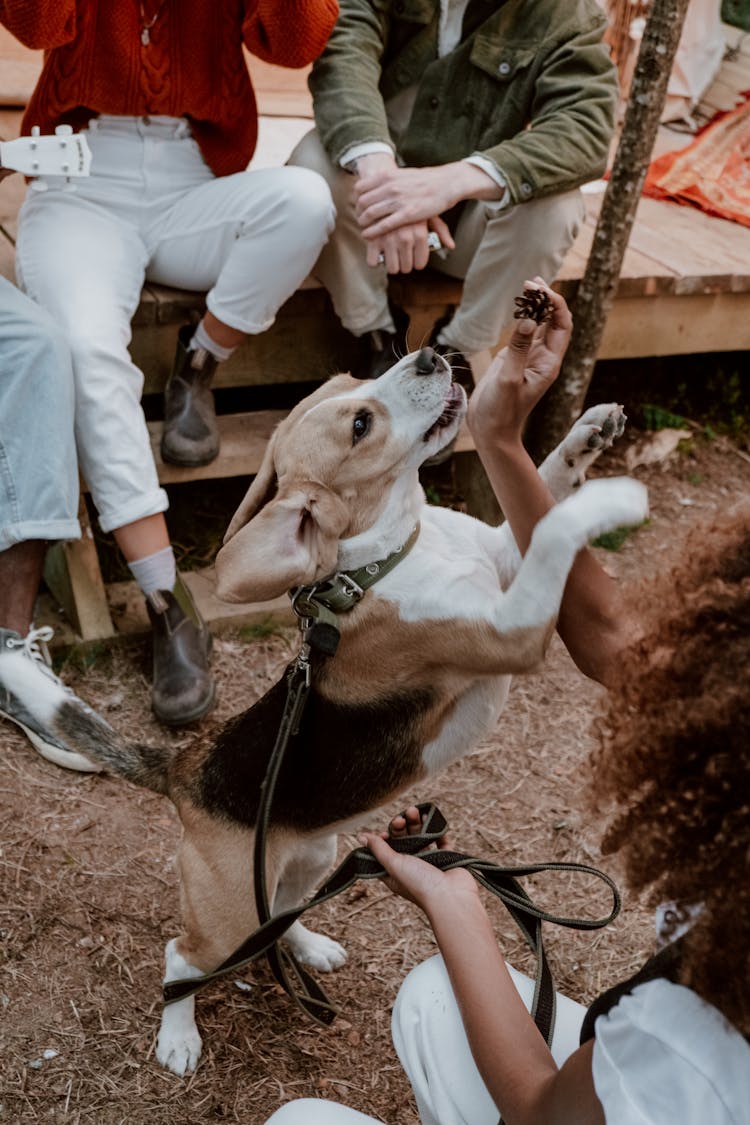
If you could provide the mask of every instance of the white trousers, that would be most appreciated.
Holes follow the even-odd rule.
[[[495,347],[505,326],[513,320],[514,297],[521,294],[524,280],[540,274],[551,283],[578,233],[585,214],[582,194],[578,189],[505,208],[475,200],[466,201],[454,232],[455,249],[442,258],[431,254],[430,267],[464,281],[461,303],[443,334],[446,343],[468,355]],[[331,163],[315,130],[303,137],[288,160],[290,164],[312,169],[324,176],[332,192],[338,215],[334,233],[324,248],[313,271],[331,295],[333,306],[344,326],[356,336],[387,325],[390,319],[388,300],[388,276],[384,266],[368,267],[365,244],[354,210],[354,177]]]
[[[260,333],[271,325],[279,308],[309,273],[336,218],[328,187],[318,175],[299,168],[271,168],[216,178],[205,163],[185,121],[172,118],[101,117],[92,121],[87,134],[92,153],[92,175],[68,191],[57,177],[48,179],[48,191],[30,190],[20,212],[16,263],[19,282],[30,296],[48,310],[69,335],[76,383],[76,437],[80,468],[90,488],[105,532],[167,509],[167,497],[159,485],[140,402],[144,377],[128,355],[132,318],[138,306],[144,280],[208,293],[207,308],[224,323],[246,333]]]
[[[413,1088],[422,1125],[497,1125],[500,1113],[488,1092],[473,1060],[459,1011],[442,957],[436,956],[419,965],[407,975],[397,997],[392,1016],[392,1035],[397,1054]],[[266,1125],[376,1125],[376,1119],[326,1100],[300,1099],[283,1106],[268,1119]],[[559,1067],[578,1047],[580,1031],[586,1008],[558,993],[552,1054]],[[533,999],[533,981],[508,965],[515,985],[529,1010]],[[396,1125],[402,1115],[395,1105],[386,1125]]]

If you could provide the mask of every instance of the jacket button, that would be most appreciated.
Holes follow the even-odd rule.
[[[532,186],[527,182],[522,182],[520,186],[521,193],[526,197],[528,197],[532,194],[533,190]]]
[[[432,96],[429,100],[429,104],[430,108],[434,109],[438,108],[440,103],[438,97]]]
[[[505,76],[509,74],[511,69],[510,64],[506,61],[504,61],[499,64],[498,71],[500,75]]]

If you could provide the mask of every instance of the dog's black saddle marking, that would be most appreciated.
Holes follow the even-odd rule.
[[[273,797],[272,824],[306,832],[317,831],[362,813],[382,803],[418,773],[421,758],[420,719],[435,701],[431,689],[395,692],[362,705],[337,704],[317,693],[313,682],[298,733],[289,739]],[[285,707],[288,671],[254,706],[226,726],[207,756],[190,795],[197,805],[210,813],[251,827],[257,823],[260,791]]]

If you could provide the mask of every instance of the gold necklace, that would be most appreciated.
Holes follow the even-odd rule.
[[[141,20],[141,27],[140,36],[141,42],[144,47],[150,43],[150,30],[154,25],[160,16],[166,0],[161,0],[152,16],[147,18],[143,0],[139,0],[139,5]]]

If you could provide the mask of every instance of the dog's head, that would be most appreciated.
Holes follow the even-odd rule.
[[[316,582],[336,569],[339,541],[368,530],[393,498],[413,495],[419,465],[452,441],[467,408],[464,390],[453,382],[449,364],[429,347],[404,357],[377,380],[365,381],[338,374],[294,407],[270,439],[261,468],[231,522],[217,558],[217,592],[223,600],[240,602],[269,600],[295,586]]]

